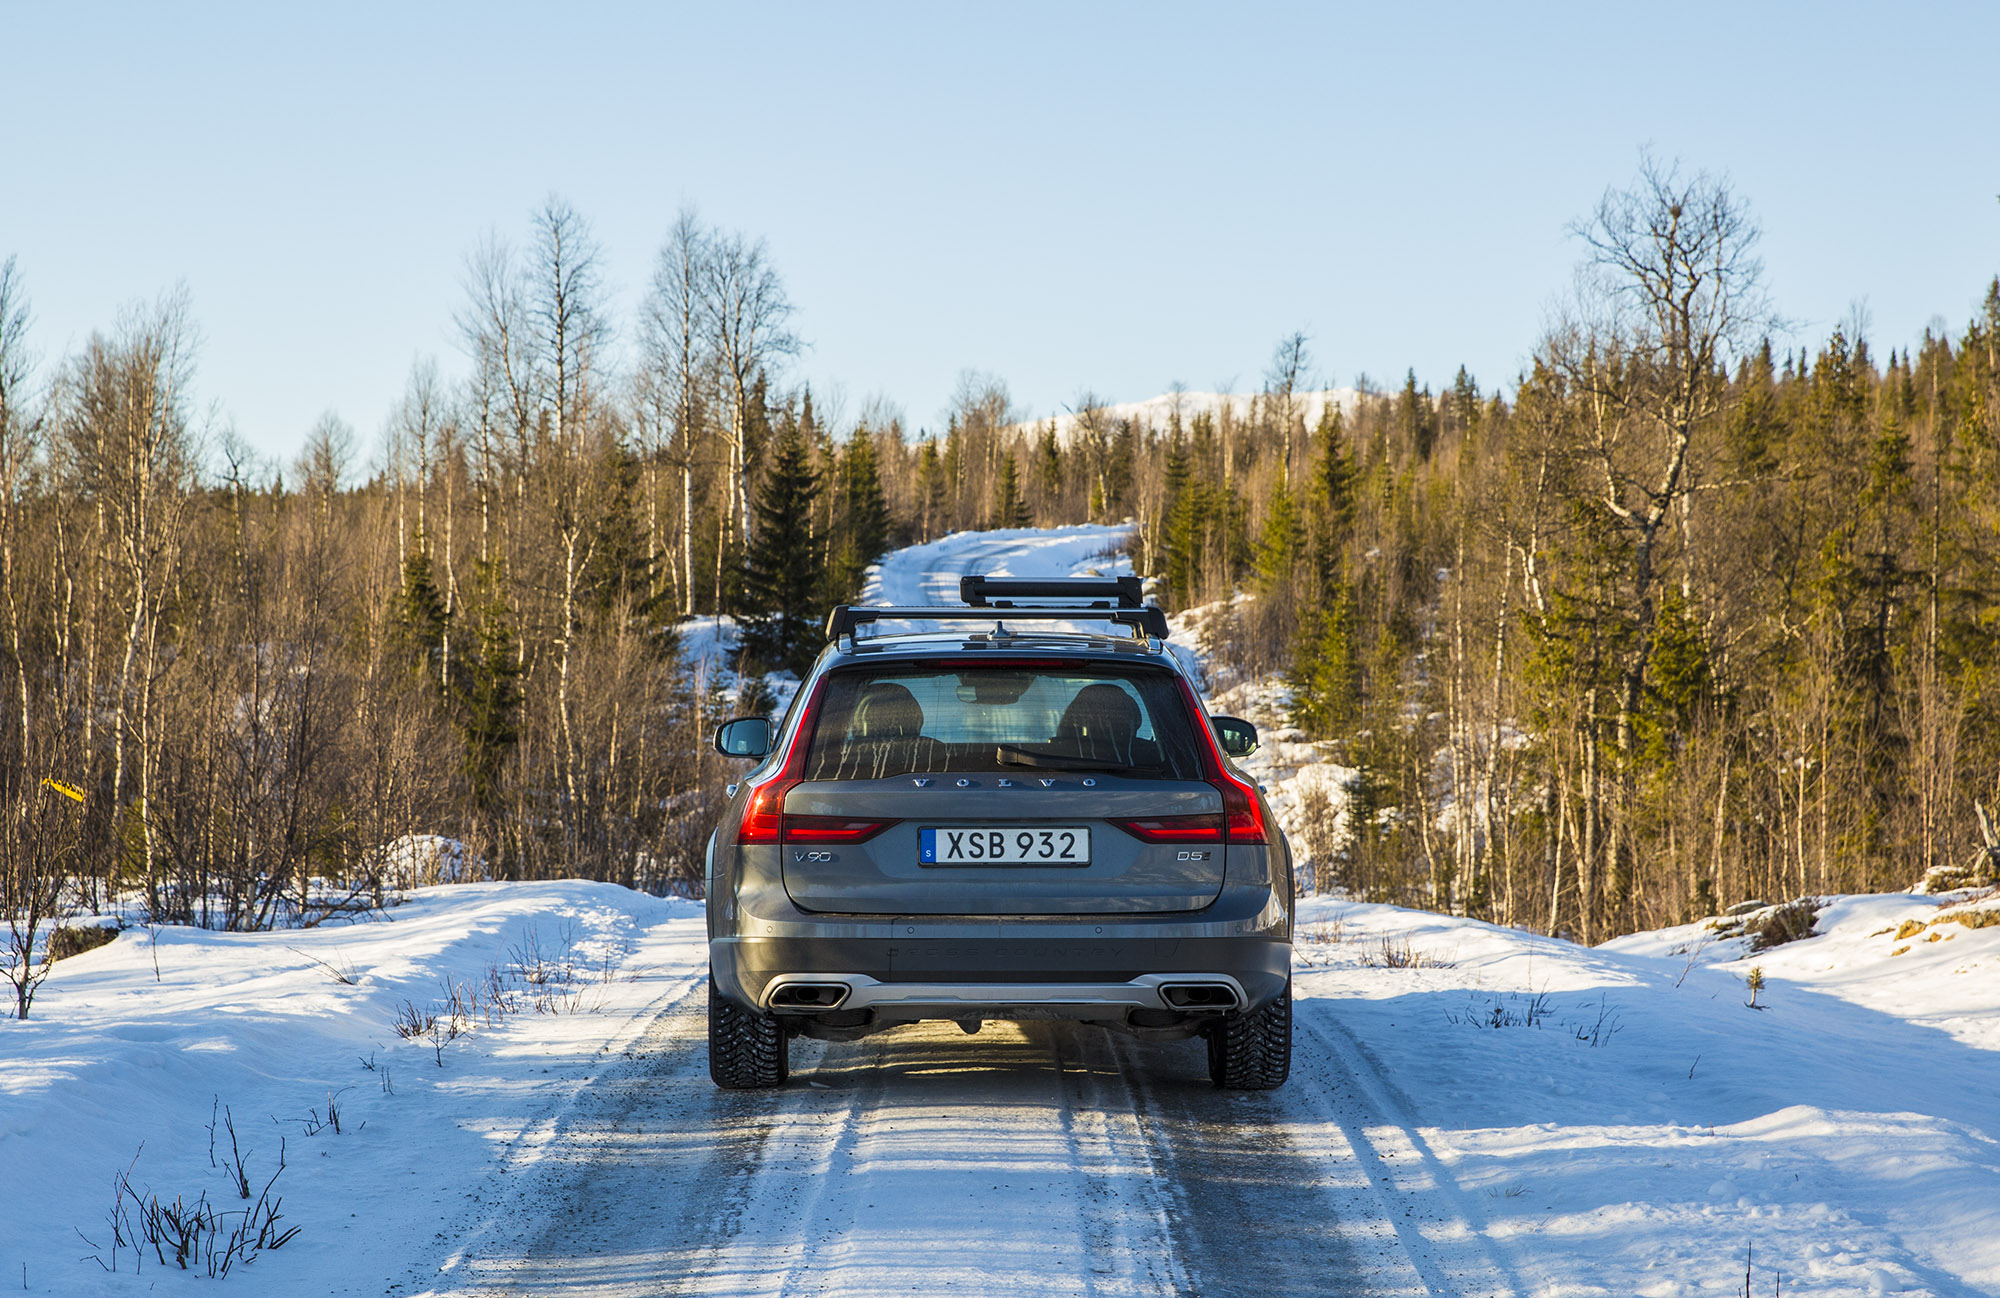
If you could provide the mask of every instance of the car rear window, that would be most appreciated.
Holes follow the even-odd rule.
[[[883,778],[907,774],[993,772],[1029,775],[1080,771],[1188,781],[1201,779],[1199,758],[1175,677],[1168,672],[1065,665],[949,665],[885,664],[836,672],[829,677],[807,762],[807,778],[819,780]]]

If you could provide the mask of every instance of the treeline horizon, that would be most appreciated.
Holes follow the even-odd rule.
[[[620,370],[607,361],[609,310],[587,221],[552,198],[519,249],[488,241],[467,258],[462,373],[419,362],[369,478],[354,484],[354,435],[329,417],[282,474],[225,438],[208,456],[190,399],[193,327],[184,295],[143,306],[52,365],[31,364],[29,298],[11,260],[0,273],[0,779],[9,913],[52,913],[51,880],[82,881],[85,902],[137,888],[158,919],[247,929],[311,916],[317,879],[367,895],[449,871],[424,854],[425,835],[458,840],[492,877],[580,876],[692,890],[727,769],[704,742],[738,679],[684,662],[677,638],[690,617],[737,617],[745,707],[765,706],[757,671],[809,663],[830,605],[858,596],[868,564],[888,549],[967,528],[1132,522],[1134,562],[1174,612],[1199,606],[1220,684],[1278,674],[1291,685],[1291,722],[1360,772],[1348,818],[1317,815],[1300,845],[1319,885],[1597,940],[1755,898],[1907,886],[1930,866],[1974,859],[2000,753],[1992,671],[2000,661],[2000,279],[1964,332],[1878,353],[1844,329],[1803,348],[1774,348],[1747,209],[1725,184],[1650,164],[1578,228],[1587,270],[1570,312],[1541,338],[1510,399],[1461,371],[1434,390],[1417,377],[1304,420],[1317,372],[1305,334],[1284,338],[1260,389],[1240,406],[1123,420],[1086,393],[1065,429],[1023,420],[1000,379],[966,374],[941,432],[918,438],[881,405],[835,424],[789,376],[791,303],[762,243],[682,212],[661,249]]]

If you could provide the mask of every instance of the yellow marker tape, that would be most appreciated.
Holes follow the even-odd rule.
[[[70,784],[50,778],[45,778],[41,783],[45,786],[80,803],[86,801],[82,790]]]

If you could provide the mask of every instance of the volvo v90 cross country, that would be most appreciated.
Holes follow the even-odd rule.
[[[1204,1036],[1212,1080],[1226,1088],[1271,1089],[1286,1080],[1290,1056],[1291,869],[1287,843],[1258,787],[1230,762],[1257,746],[1248,723],[1206,713],[1196,683],[1167,648],[1164,612],[1143,602],[1139,579],[1031,581],[968,577],[960,585],[965,607],[836,608],[827,644],[780,722],[739,717],[716,732],[721,752],[757,763],[737,783],[709,845],[706,883],[711,965],[709,1041],[712,1080],[731,1090],[782,1085],[792,1036],[847,1040],[919,1020],[1070,1019],[1160,1040]]]

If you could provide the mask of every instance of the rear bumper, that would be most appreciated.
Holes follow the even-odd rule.
[[[782,920],[750,920],[745,933],[713,938],[709,951],[718,992],[758,1011],[772,1007],[772,994],[786,983],[839,983],[847,987],[839,1009],[870,1009],[883,1019],[961,1017],[976,1009],[986,1017],[1116,1018],[1134,1009],[1175,1009],[1161,994],[1162,984],[1215,982],[1235,988],[1238,1008],[1254,1008],[1281,994],[1291,975],[1289,916],[1269,893],[1262,899],[1239,895],[1203,912],[1168,917],[951,918],[842,919],[796,912]]]
[[[944,1017],[1123,1019],[1134,1009],[1171,1013],[1224,1012],[1247,1003],[1247,991],[1234,976],[1211,974],[1147,974],[1122,983],[1085,982],[1035,983],[885,982],[860,974],[806,974],[781,976],[767,983],[765,1008],[777,1013],[813,1013],[825,1010],[870,1011],[886,1021]],[[817,993],[838,989],[838,999],[787,997],[787,992]]]

